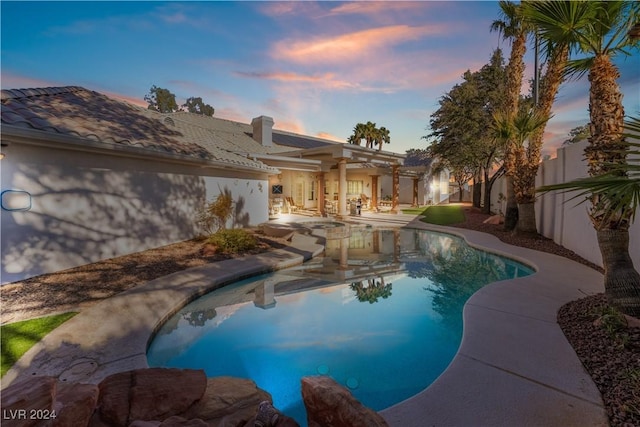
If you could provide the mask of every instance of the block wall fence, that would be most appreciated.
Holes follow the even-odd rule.
[[[538,230],[541,234],[586,259],[602,267],[602,259],[598,244],[595,230],[588,216],[588,203],[578,203],[583,199],[579,198],[571,200],[576,193],[551,192],[543,195],[539,195],[536,201],[536,218]],[[543,161],[539,169],[536,181],[536,186],[548,185],[565,182],[588,176],[587,169],[587,163],[584,157],[584,150],[587,145],[587,140],[559,148],[556,158]],[[629,250],[636,270],[640,270],[640,211],[629,231],[630,237],[630,245]],[[506,184],[504,178],[500,178],[494,185],[491,192],[491,211],[496,212],[504,212],[505,203],[501,196],[506,194]],[[454,195],[452,200],[456,200]]]

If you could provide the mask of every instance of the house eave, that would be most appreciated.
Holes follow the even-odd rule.
[[[207,159],[167,152],[165,153],[140,147],[104,142],[99,142],[84,138],[71,135],[64,135],[33,129],[14,126],[4,124],[0,133],[3,145],[14,143],[58,149],[95,153],[146,160],[155,159],[160,159],[167,162],[206,168],[239,170],[257,174],[266,174],[270,175],[280,173],[277,169],[271,167],[267,168],[259,168],[211,159]]]
[[[290,157],[295,157],[307,159],[324,160],[334,160],[345,159],[350,163],[370,163],[380,165],[402,165],[406,156],[401,154],[384,151],[373,150],[360,146],[348,144],[336,144],[331,146],[319,147],[310,149],[296,150],[278,153],[279,156]]]

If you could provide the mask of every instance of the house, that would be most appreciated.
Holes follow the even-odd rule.
[[[259,116],[248,124],[184,112],[163,114],[130,104],[81,87],[57,87],[32,89],[3,90],[1,96],[2,188],[1,203],[2,284],[188,239],[200,233],[195,219],[200,209],[222,192],[230,192],[234,201],[234,214],[228,225],[232,227],[254,226],[268,220],[270,215],[303,210],[322,215],[349,215],[349,199],[368,198],[372,207],[377,206],[382,192],[393,195],[390,209],[396,210],[401,199],[399,191],[404,155],[275,130],[271,117]],[[381,189],[380,184],[387,180],[389,188]]]

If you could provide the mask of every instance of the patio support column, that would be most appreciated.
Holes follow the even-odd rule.
[[[372,175],[371,178],[371,186],[372,190],[371,199],[371,204],[370,208],[375,212],[377,212],[378,208],[378,179],[379,175]]]
[[[339,186],[338,215],[342,217],[347,217],[348,213],[347,208],[347,178],[346,174],[347,164],[347,158],[341,158],[338,163],[339,175]]]
[[[392,208],[390,212],[394,214],[398,214],[399,210],[399,165],[392,165],[392,183],[393,181],[392,190]]]
[[[320,171],[317,175],[317,184],[318,198],[317,196],[318,204],[318,211],[321,217],[326,217],[325,206],[325,187],[324,189],[325,181],[325,173]]]
[[[418,196],[418,184],[419,178],[414,176],[413,181],[413,192],[412,207],[419,207]]]

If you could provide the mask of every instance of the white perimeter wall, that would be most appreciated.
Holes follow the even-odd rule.
[[[13,144],[3,148],[6,157],[0,161],[2,190],[22,190],[31,193],[32,207],[27,211],[1,211],[1,239],[2,283],[10,282],[189,239],[199,234],[195,221],[197,212],[207,201],[211,201],[223,190],[231,191],[235,204],[235,215],[228,225],[236,227],[252,226],[268,220],[268,186],[267,177],[242,178],[239,173],[147,160]]]
[[[572,193],[553,192],[539,196],[536,202],[536,214],[537,226],[540,233],[595,264],[602,266],[602,259],[598,244],[595,230],[588,216],[588,203],[577,204],[583,199],[572,199]],[[536,180],[536,186],[549,185],[573,180],[577,178],[588,177],[587,164],[584,158],[584,150],[587,144],[587,140],[560,148],[557,158],[542,162]],[[629,250],[636,269],[640,269],[640,216],[638,216],[630,229],[630,245]],[[492,187],[491,206],[493,212],[504,211],[504,202],[497,201],[500,193],[506,194],[504,177]]]

